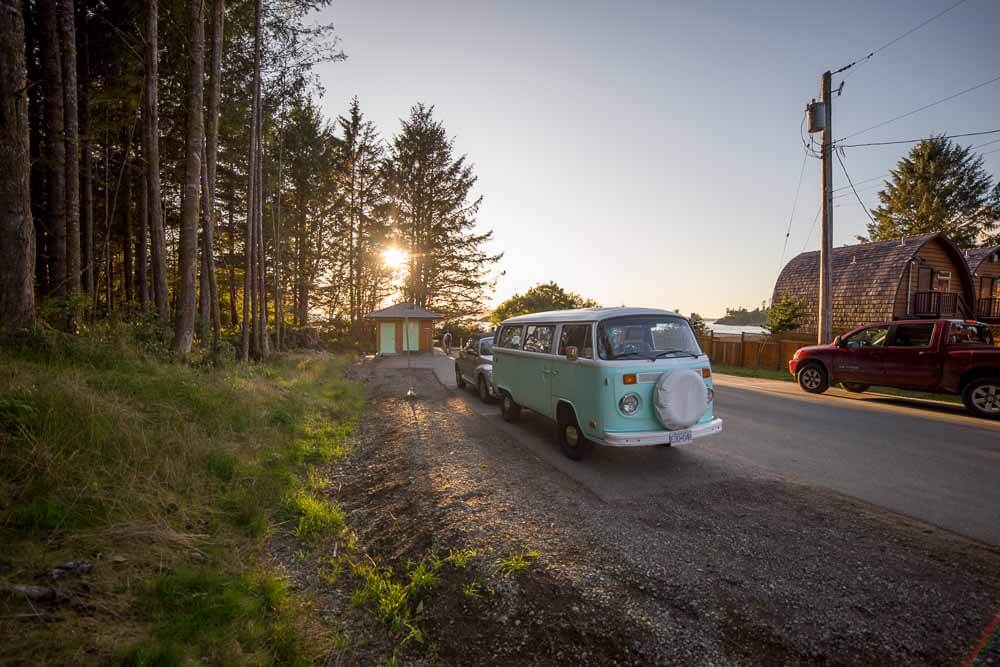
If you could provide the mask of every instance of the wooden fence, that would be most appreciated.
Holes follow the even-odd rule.
[[[787,363],[799,348],[816,343],[814,339],[803,337],[775,339],[769,336],[755,334],[725,335],[712,333],[708,336],[699,336],[698,340],[702,348],[709,356],[713,364],[751,368],[765,368],[779,370],[787,370]]]
[[[799,348],[817,343],[814,336],[786,334],[778,340],[766,335],[752,334],[716,334],[712,332],[707,336],[698,336],[699,345],[709,356],[713,364],[751,368],[763,368],[787,371],[788,362]],[[991,326],[995,345],[1000,348],[1000,326]]]

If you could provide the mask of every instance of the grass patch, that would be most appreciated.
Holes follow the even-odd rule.
[[[458,568],[463,569],[467,567],[470,561],[478,555],[477,551],[473,549],[466,549],[462,550],[450,550],[446,560]]]
[[[295,531],[309,540],[337,534],[344,524],[343,512],[317,495],[323,479],[306,474],[316,464],[345,454],[363,398],[361,389],[344,378],[345,360],[321,355],[283,356],[261,364],[195,367],[172,363],[156,345],[142,344],[134,328],[121,325],[98,327],[82,337],[49,336],[16,349],[0,348],[0,521],[0,556],[10,562],[12,573],[32,572],[60,561],[92,560],[86,615],[63,607],[51,622],[4,626],[4,657],[14,662],[69,664],[82,661],[150,665],[192,662],[275,664],[307,661],[325,645],[323,636],[289,599],[280,575],[259,573],[265,539],[280,521],[294,518]],[[23,600],[0,597],[0,619],[24,615]]]
[[[540,555],[538,551],[533,549],[529,549],[519,552],[511,552],[506,557],[499,559],[494,563],[493,568],[494,572],[502,576],[508,577],[513,576],[529,568],[531,565]]]
[[[404,635],[402,643],[412,640],[423,643],[424,637],[414,621],[415,611],[420,601],[438,582],[442,560],[432,555],[416,563],[409,562],[403,577],[396,578],[391,568],[380,568],[372,562],[363,561],[351,565],[351,572],[359,583],[352,596],[352,604],[359,607],[369,607],[376,617],[393,631]]]
[[[326,501],[303,489],[298,489],[291,495],[286,503],[286,509],[297,518],[295,533],[298,537],[311,540],[315,540],[325,537],[337,537],[346,524],[346,519],[342,511],[334,503]]]

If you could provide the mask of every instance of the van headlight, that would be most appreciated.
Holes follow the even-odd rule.
[[[641,399],[636,393],[629,393],[622,397],[619,403],[619,407],[622,412],[627,415],[631,415],[638,411],[641,404]]]

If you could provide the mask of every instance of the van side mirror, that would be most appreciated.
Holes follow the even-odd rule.
[[[578,357],[578,348],[575,346],[567,346],[565,349],[566,357],[568,361],[577,361]]]

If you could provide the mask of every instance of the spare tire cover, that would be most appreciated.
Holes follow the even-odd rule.
[[[708,394],[706,385],[700,373],[689,369],[663,373],[657,382],[653,394],[653,401],[656,414],[662,425],[669,430],[685,429],[695,424],[705,412],[708,406]]]

